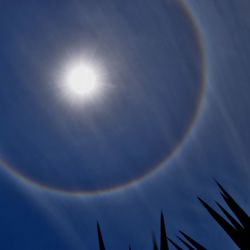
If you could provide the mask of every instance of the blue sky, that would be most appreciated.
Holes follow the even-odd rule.
[[[249,142],[249,79],[248,64],[250,59],[248,11],[250,7],[249,1],[201,1],[189,0],[183,5],[176,1],[130,1],[112,0],[84,1],[26,1],[1,1],[0,6],[0,28],[1,32],[0,65],[1,72],[0,111],[2,119],[0,126],[0,151],[2,167],[0,173],[1,215],[0,226],[3,249],[97,249],[96,219],[100,221],[108,249],[126,249],[130,242],[134,249],[151,249],[151,232],[159,233],[159,211],[164,212],[170,237],[174,238],[179,229],[187,232],[210,249],[234,249],[233,245],[201,206],[196,199],[197,194],[210,202],[220,198],[213,177],[221,182],[245,209],[249,211]],[[64,66],[75,58],[84,58],[100,65],[105,73],[105,93],[98,100],[94,99],[85,106],[73,106],[62,95]],[[92,192],[90,195],[76,195],[54,192],[53,189],[72,191]],[[134,183],[120,189],[98,194],[94,192],[128,183]],[[45,190],[33,184],[29,180],[43,184],[51,190]],[[27,181],[10,172],[10,167],[25,177]],[[150,175],[143,176],[161,166]],[[206,89],[202,92],[203,83]],[[199,100],[202,94],[201,106]]]

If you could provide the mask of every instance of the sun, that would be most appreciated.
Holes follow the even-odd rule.
[[[60,98],[66,106],[78,110],[84,108],[85,112],[87,107],[91,111],[91,107],[97,106],[106,99],[107,90],[110,89],[110,85],[107,79],[108,75],[104,64],[101,60],[98,61],[91,58],[73,57],[71,58],[69,57],[64,60],[61,65],[56,72],[55,76],[56,76],[55,92]]]
[[[72,65],[68,70],[66,77],[66,86],[67,90],[72,97],[83,98],[92,97],[97,93],[99,85],[98,73],[96,69],[92,66],[88,65],[84,63],[79,63],[76,65]]]

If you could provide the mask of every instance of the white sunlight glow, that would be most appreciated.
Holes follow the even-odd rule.
[[[84,110],[87,106],[89,111],[93,110],[90,107],[98,106],[106,100],[108,92],[110,92],[110,88],[111,84],[108,83],[107,78],[107,74],[106,70],[102,61],[98,61],[94,60],[89,56],[83,57],[75,56],[77,57],[71,56],[66,59],[58,69],[55,75],[57,79],[54,81],[56,82],[55,89],[56,93],[67,106],[76,110],[84,108]]]
[[[79,64],[71,66],[68,71],[66,77],[66,86],[67,90],[72,97],[83,98],[87,98],[92,97],[97,93],[99,85],[98,72],[92,67],[83,63],[79,63]]]

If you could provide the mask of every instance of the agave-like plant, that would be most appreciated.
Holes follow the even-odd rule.
[[[220,191],[222,197],[231,211],[229,211],[220,204],[221,203],[216,202],[217,205],[222,212],[226,218],[222,216],[217,212],[202,199],[199,196],[198,199],[212,217],[221,227],[238,247],[243,250],[250,250],[250,218],[248,215],[229,194],[222,186],[221,184],[216,181]],[[152,238],[153,244],[153,250],[169,250],[169,242],[176,250],[182,250],[185,245],[185,248],[191,250],[206,250],[206,248],[191,237],[187,234],[182,231],[179,231],[181,235],[177,237],[183,246],[183,248],[173,240],[168,237],[163,213],[161,213],[160,222],[160,247],[159,249],[154,233]],[[97,228],[99,244],[99,250],[105,250],[105,247],[99,223],[97,223]],[[129,246],[129,250],[131,250],[131,246]]]
[[[250,218],[248,215],[233,198],[229,194],[222,186],[220,183],[216,182],[220,190],[221,195],[224,200],[231,211],[229,211],[220,204],[221,203],[216,202],[217,205],[224,215],[225,215],[226,219],[223,217],[210,206],[202,199],[198,197],[199,200],[209,213],[212,217],[221,227],[239,248],[245,250],[250,250]]]

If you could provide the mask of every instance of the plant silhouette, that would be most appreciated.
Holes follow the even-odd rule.
[[[238,247],[239,249],[246,250],[250,250],[250,218],[248,215],[232,197],[224,188],[220,183],[216,181],[220,191],[222,197],[229,209],[229,211],[219,203],[217,201],[216,203],[218,207],[221,211],[224,214],[225,218],[217,212],[201,198],[199,196],[198,199],[202,205],[225,232]],[[153,250],[169,250],[169,242],[175,249],[180,250],[186,249],[193,250],[208,250],[206,248],[183,231],[179,231],[180,235],[181,236],[177,236],[178,239],[183,246],[183,247],[167,236],[167,233],[164,215],[161,212],[160,221],[160,249],[154,234],[153,232],[152,238],[153,246]],[[99,250],[105,250],[105,247],[101,230],[99,223],[97,221],[97,229],[99,245]],[[130,250],[132,249],[130,245],[129,247]]]
[[[250,249],[250,219],[248,215],[233,198],[229,194],[222,186],[220,183],[216,182],[220,190],[221,195],[224,200],[231,211],[226,210],[222,205],[216,202],[217,205],[226,217],[226,219],[224,218],[210,206],[202,199],[198,197],[199,200],[209,213],[212,217],[221,227],[239,248],[245,250]]]

